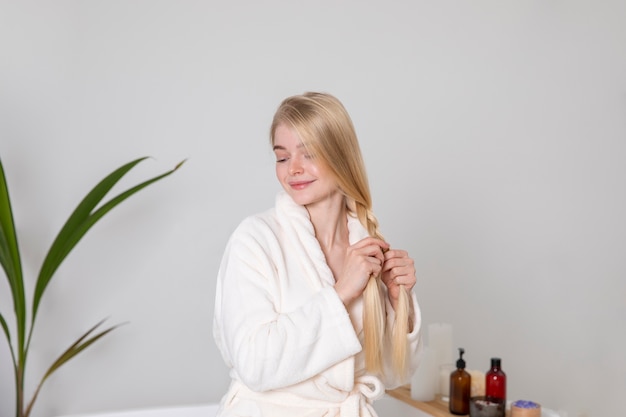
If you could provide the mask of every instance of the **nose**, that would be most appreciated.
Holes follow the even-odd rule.
[[[289,162],[289,174],[292,175],[302,174],[303,170],[303,166],[299,158],[291,158]]]

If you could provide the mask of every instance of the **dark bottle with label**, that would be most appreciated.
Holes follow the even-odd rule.
[[[463,359],[464,349],[459,347],[459,358],[456,363],[457,369],[451,373],[450,378],[449,409],[450,413],[458,415],[465,415],[469,414],[469,404],[471,388],[471,376],[465,369],[465,362]]]
[[[485,392],[487,399],[493,399],[500,400],[506,405],[506,375],[501,368],[501,358],[491,358],[491,369],[486,373]]]

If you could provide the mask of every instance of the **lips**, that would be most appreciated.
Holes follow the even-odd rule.
[[[305,188],[309,185],[315,181],[313,180],[309,181],[296,181],[288,182],[289,185],[292,189],[297,190],[301,190]]]

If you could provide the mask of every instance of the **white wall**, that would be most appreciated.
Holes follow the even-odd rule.
[[[189,159],[181,171],[137,195],[98,224],[63,264],[44,299],[29,364],[29,390],[46,365],[79,334],[101,318],[110,317],[108,323],[130,322],[59,371],[41,393],[33,417],[88,411],[218,401],[229,380],[211,336],[214,280],[223,247],[231,230],[245,216],[270,207],[277,189],[267,135],[271,115],[283,97],[309,90],[328,91],[340,97],[354,118],[368,166],[376,209],[385,234],[394,246],[407,248],[416,259],[419,275],[417,290],[426,323],[452,322],[456,345],[466,347],[469,368],[487,370],[490,356],[500,356],[509,378],[509,399],[529,398],[574,416],[616,416],[626,387],[626,279],[626,167],[626,2],[553,0],[499,1],[264,1],[0,1],[0,153],[9,181],[29,289],[52,238],[82,196],[112,169],[138,156],[152,155],[122,182],[126,186]],[[0,416],[13,414],[12,377],[6,343],[0,342]],[[0,283],[0,310],[9,318],[11,310],[5,279]]]

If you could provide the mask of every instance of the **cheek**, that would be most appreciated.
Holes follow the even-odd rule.
[[[319,165],[314,162],[310,161],[309,160],[306,164],[306,170],[317,178],[325,176],[324,168],[323,170]]]
[[[333,175],[331,173],[330,169],[325,166],[316,164],[315,163],[311,163],[308,168],[308,172],[310,173],[318,179],[324,182],[330,182],[335,183]]]

